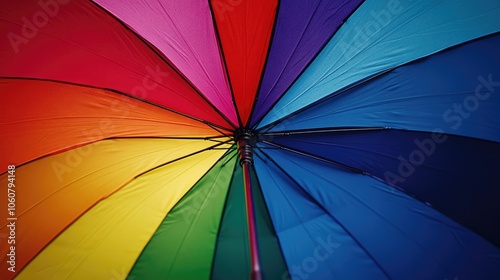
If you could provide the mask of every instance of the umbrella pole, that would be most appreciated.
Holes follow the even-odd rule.
[[[250,169],[251,163],[245,162],[242,165],[244,177],[245,196],[246,200],[247,219],[249,239],[250,250],[252,270],[251,273],[251,280],[262,280],[261,272],[259,256],[258,251],[257,238],[256,225],[254,208],[252,194],[252,187]]]
[[[247,218],[247,224],[249,241],[251,264],[251,272],[250,279],[255,280],[262,280],[262,274],[260,265],[259,254],[257,239],[257,235],[256,222],[252,189],[251,167],[253,160],[253,154],[251,144],[252,139],[253,141],[253,136],[251,132],[244,130],[235,135],[238,147],[240,162],[243,170],[245,197]]]

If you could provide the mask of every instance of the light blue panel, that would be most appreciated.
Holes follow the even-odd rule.
[[[344,231],[349,233],[374,259],[391,279],[500,279],[500,250],[472,232],[451,220],[429,206],[406,195],[369,176],[345,171],[327,163],[280,149],[264,149],[266,153],[296,182],[302,191],[290,180],[283,180],[275,169],[269,167],[270,162],[258,161],[255,164],[265,197],[283,249],[288,244],[293,252],[283,252],[287,262],[292,253],[307,249],[300,244],[308,240],[302,235],[283,236],[279,234],[301,227],[311,219],[291,221],[294,217],[309,213],[308,207],[297,203],[303,200],[312,201],[331,216]],[[337,268],[339,271],[352,269],[348,264]],[[357,258],[358,262],[368,265],[366,258]],[[331,231],[334,236],[342,236],[341,232]],[[375,279],[367,272],[364,279]],[[321,227],[327,231],[334,230],[326,225]],[[262,148],[270,148],[265,144],[258,144]],[[358,279],[356,278],[331,278],[335,279]]]
[[[422,57],[432,54],[449,47],[489,34],[500,31],[500,1],[484,0],[470,1],[438,0],[396,0],[382,1],[368,0],[363,3],[344,24],[314,61],[270,112],[266,116],[258,126],[261,127],[273,122],[317,100],[366,78]]]

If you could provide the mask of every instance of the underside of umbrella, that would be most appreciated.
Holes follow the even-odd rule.
[[[1,279],[488,279],[500,279],[500,197],[498,169],[500,165],[500,2],[491,0],[465,1],[353,0],[185,0],[1,1],[0,30],[2,36],[0,72],[0,227]]]

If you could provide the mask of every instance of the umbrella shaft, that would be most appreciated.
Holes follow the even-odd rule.
[[[250,171],[251,162],[243,162],[242,165],[244,177],[245,198],[246,202],[247,218],[248,230],[250,247],[251,267],[252,265],[251,278],[253,280],[261,280],[262,278],[260,264],[258,249],[257,238],[256,221],[255,216],[253,199],[252,192],[252,183]]]

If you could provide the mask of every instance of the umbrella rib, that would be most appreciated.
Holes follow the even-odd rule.
[[[239,154],[237,153],[235,153],[231,156],[223,163],[222,164],[221,166],[225,166],[228,163]],[[233,146],[228,149],[230,150],[227,154],[230,152],[232,152],[235,148],[234,144]]]
[[[226,137],[230,137],[229,134],[223,132],[219,129],[216,127],[209,125],[211,124],[206,124],[209,126],[213,129],[220,133]]]
[[[214,139],[223,138],[228,138],[224,136],[199,137],[181,136],[118,136],[116,137],[111,137],[101,139],[103,140],[126,139],[163,139],[170,140],[168,139],[177,140],[205,140],[215,142],[222,143],[225,141],[216,140]]]
[[[95,144],[96,143],[100,141],[106,140],[108,139],[100,139],[92,141],[91,141],[87,143],[79,144],[68,147],[63,148],[56,151],[50,152],[46,154],[39,156],[35,158],[19,164],[16,164],[16,168],[18,168],[44,158],[56,155],[75,149],[89,145]],[[0,175],[1,176],[8,172],[6,171],[2,173]]]
[[[197,87],[192,84],[190,80],[171,62],[167,58],[162,55],[163,53],[157,49],[154,45],[134,31],[126,24],[119,19],[119,18],[103,7],[101,6],[93,0],[91,2],[98,8],[113,18],[122,26],[142,42],[154,53],[165,63],[173,69],[184,81],[190,85],[205,102],[211,107],[229,124],[235,129],[235,125],[213,104],[208,100],[206,96],[203,95]]]
[[[205,140],[214,142],[219,143],[223,143],[224,141],[212,139],[205,139]],[[226,138],[225,136],[224,138]]]
[[[353,128],[347,127],[340,127],[336,128],[335,127],[331,128],[309,129],[294,130],[279,132],[266,132],[258,134],[256,135],[261,136],[285,136],[305,134],[323,133],[338,132],[344,132],[355,131],[353,132],[362,131],[374,131],[392,129],[389,127],[358,127],[360,128],[354,127]]]
[[[170,140],[168,139],[174,140],[178,139],[179,140],[204,140],[214,142],[219,144],[213,146],[218,146],[232,141],[233,140],[221,141],[211,139],[216,138],[227,138],[222,136],[218,137],[202,137],[198,138],[194,137],[189,138],[187,137],[142,137],[138,136],[136,137],[112,137],[95,140],[90,142],[65,148],[46,154],[40,156],[17,165],[15,166],[18,168],[31,163],[42,159],[48,157],[53,156],[75,149],[85,146],[94,144],[98,142],[107,140],[130,139],[161,139]],[[7,173],[7,171],[3,171],[0,175],[1,176]],[[228,148],[223,148],[226,149]]]
[[[277,125],[288,119],[297,115],[318,105],[325,102],[346,92],[352,89],[368,82],[393,70],[398,67],[392,67],[371,76],[349,85],[337,91],[332,93],[309,104],[273,122],[264,126],[259,130],[266,130],[263,132],[267,132]]]
[[[331,164],[338,166],[353,172],[361,174],[367,175],[367,173],[359,169],[339,162],[321,157],[320,157],[304,152],[291,148],[275,143],[266,140],[262,140],[263,143],[276,147],[280,149],[298,154],[304,156],[317,160],[318,160]]]
[[[211,146],[197,151],[186,155],[167,162],[152,168],[141,173],[135,176],[134,179],[135,179],[148,173],[157,169],[186,158],[196,155],[209,150],[213,150],[218,147],[222,145],[226,144],[234,140],[227,140],[227,141],[213,145]]]
[[[274,160],[266,153],[258,147],[262,154],[264,154],[270,162],[271,162],[284,174],[293,182],[302,189],[309,199],[316,205],[325,213],[330,217],[344,230],[347,235],[351,237],[354,242],[359,246],[382,272],[388,279],[392,279],[386,271],[382,266],[368,250],[365,246],[363,246],[359,240],[332,214],[316,199],[305,189],[304,189],[300,183],[296,180]]]
[[[220,129],[226,130],[227,131],[231,131],[231,130],[223,126],[195,117],[167,107],[147,100],[130,95],[116,90],[110,89],[104,89],[111,92],[131,98],[136,100],[141,101],[146,103],[171,112],[190,118],[194,120],[202,123],[210,127],[218,132],[227,136],[227,135],[219,130]]]

